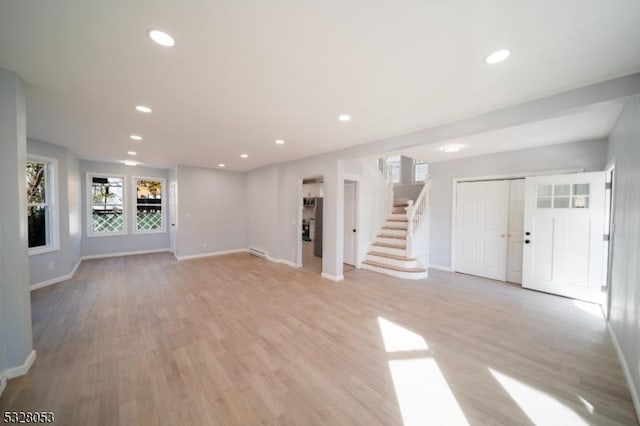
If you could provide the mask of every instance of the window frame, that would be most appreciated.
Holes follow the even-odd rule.
[[[33,162],[45,164],[45,193],[46,203],[29,203],[27,199],[27,207],[43,205],[49,207],[50,227],[52,229],[47,229],[48,244],[43,246],[33,247],[28,248],[28,252],[29,256],[44,254],[60,250],[60,227],[58,198],[59,194],[59,189],[57,176],[58,168],[58,159],[37,155],[28,154],[25,164],[25,174],[26,172],[26,162]],[[28,225],[28,212],[27,214],[27,227]]]
[[[132,212],[133,210],[132,219],[132,234],[158,234],[167,232],[166,219],[167,219],[166,212],[166,179],[158,177],[134,176],[132,178]],[[162,228],[155,230],[137,230],[137,209],[138,205],[137,200],[137,180],[149,180],[159,181],[162,183],[161,200],[161,204]]]
[[[425,160],[419,160],[413,159],[412,172],[412,184],[416,185],[425,183],[429,175],[429,172],[425,177],[425,179],[421,181],[417,181],[416,178],[416,167],[418,163],[422,163],[429,165],[429,162]]]
[[[399,178],[397,182],[393,181],[393,172],[391,169],[391,175],[392,181],[391,183],[395,186],[402,185],[402,168],[402,155],[397,154],[399,155],[394,155],[386,157],[385,160],[385,164],[391,168],[389,161],[390,158],[397,157],[399,158],[398,163],[398,171],[399,169],[398,176]]]
[[[86,172],[85,187],[86,195],[86,229],[87,233],[86,236],[91,238],[96,237],[104,237],[123,236],[129,234],[128,227],[128,214],[127,191],[127,179],[126,175],[96,172]],[[111,178],[121,178],[123,181],[122,207],[123,213],[123,231],[117,232],[98,233],[93,231],[92,220],[92,208],[93,204],[92,199],[92,177]]]

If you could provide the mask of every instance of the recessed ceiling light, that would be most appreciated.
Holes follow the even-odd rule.
[[[151,29],[147,31],[147,35],[156,43],[166,47],[171,47],[175,45],[175,41],[172,36],[165,32],[159,30]]]
[[[485,60],[486,64],[494,64],[499,63],[507,59],[510,55],[510,51],[505,49],[503,49],[494,52],[487,56]]]
[[[151,113],[152,111],[152,109],[150,107],[142,105],[139,105],[135,107],[136,110],[143,113]]]
[[[139,164],[135,161],[127,160],[124,160],[122,163],[128,166],[136,166]]]
[[[281,145],[285,144],[285,141],[281,139],[277,139],[275,142],[276,144]]]
[[[457,152],[464,148],[464,145],[460,144],[453,144],[449,145],[446,145],[439,149],[444,152],[449,153]]]
[[[130,139],[134,140],[139,141],[143,139],[142,137],[138,135],[132,134],[131,136],[130,134]]]
[[[241,154],[240,157],[243,158],[247,158],[249,157],[248,154]]]
[[[127,151],[128,155],[135,156],[137,155],[137,152],[133,151],[128,151],[128,153]]]
[[[351,116],[346,114],[343,114],[338,117],[338,119],[342,122],[347,122],[351,120]]]
[[[223,163],[219,163],[218,166],[222,168],[226,167],[227,166]]]

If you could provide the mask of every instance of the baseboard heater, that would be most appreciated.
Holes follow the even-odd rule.
[[[249,253],[255,256],[266,259],[268,256],[267,252],[263,251],[263,250],[251,247],[249,249]]]

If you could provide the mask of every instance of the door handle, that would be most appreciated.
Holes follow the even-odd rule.
[[[355,233],[356,231],[356,229],[354,229],[351,231]]]
[[[528,239],[524,241],[526,245],[527,244],[530,244],[530,240]]]
[[[526,237],[527,236],[530,236],[532,234],[529,232],[525,232]]]

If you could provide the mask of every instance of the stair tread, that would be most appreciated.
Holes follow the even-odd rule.
[[[387,219],[387,222],[408,222],[408,219],[395,219],[391,218],[393,219]]]
[[[406,240],[406,238],[407,237],[398,235],[390,234],[378,234],[377,237],[380,238],[386,238],[402,240]]]
[[[407,261],[414,261],[417,259],[403,256],[396,255],[385,253],[373,251],[371,251],[367,253],[369,255],[388,258],[396,260]]]
[[[402,249],[406,249],[406,245],[396,245],[384,243],[379,243],[377,242],[373,244],[373,246],[377,246],[391,248]]]
[[[392,265],[385,264],[373,261],[367,260],[366,260],[362,263],[368,265],[377,267],[385,269],[389,269],[394,270],[400,272],[412,272],[421,273],[426,272],[426,270],[422,268],[408,268]]]
[[[394,204],[393,208],[394,207],[407,207],[410,205],[407,203],[403,203],[405,204]]]

